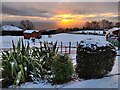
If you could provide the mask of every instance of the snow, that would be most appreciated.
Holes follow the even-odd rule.
[[[28,33],[39,32],[39,30],[25,30],[24,33]]]
[[[82,48],[88,47],[94,50],[98,49],[96,48],[99,47],[103,47],[112,45],[112,44],[106,41],[100,42],[99,40],[97,41],[93,39],[95,38],[90,38],[86,39],[80,42],[80,46],[82,46]]]
[[[104,36],[90,35],[81,35],[75,34],[71,34],[61,33],[63,34],[52,35],[51,39],[50,37],[49,39],[47,35],[43,35],[41,39],[39,40],[42,41],[47,41],[52,42],[50,41],[54,42],[58,41],[59,42],[65,42],[63,43],[73,42],[73,44],[76,44],[76,42],[80,42],[82,40],[89,38],[93,38],[98,41],[99,39],[102,43],[105,39],[105,37]]]
[[[23,36],[0,36],[0,40],[1,38],[0,43],[0,48],[12,48],[12,39],[15,43],[16,44],[18,43],[16,42],[20,41],[18,40],[23,38]]]
[[[84,80],[78,81],[78,80],[74,82],[74,81],[69,82],[65,84],[54,86],[56,85],[52,85],[49,83],[43,82],[39,82],[35,84],[36,83],[30,82],[28,82],[23,84],[18,88],[59,88],[57,89],[64,88],[118,88],[118,83],[119,85],[118,78],[120,78],[116,75],[117,76],[106,77],[99,79]],[[120,58],[120,57],[117,56],[116,59],[114,66],[111,72],[110,73],[110,74],[114,74],[118,73],[118,65],[119,67],[118,62],[118,58]]]
[[[31,42],[33,41],[31,40],[24,40],[25,43],[29,42],[31,46],[38,46],[39,48],[40,44],[39,42],[41,41],[42,42],[46,41],[50,42],[54,42],[58,41],[58,45],[60,45],[60,42],[63,42],[63,46],[68,46],[69,42],[72,42],[72,46],[76,46],[77,42],[81,42],[79,41],[90,38],[95,38],[93,39],[101,42],[103,42],[107,39],[103,36],[91,35],[84,35],[80,34],[82,35],[75,34],[71,34],[61,33],[63,34],[50,35],[53,37],[49,38],[48,39],[48,35],[42,35],[42,38],[41,39],[37,39],[35,40],[35,44]],[[11,48],[12,46],[12,42],[11,44],[12,40],[17,44],[17,43],[20,38],[24,39],[24,37],[22,36],[0,36],[1,41],[0,42],[1,44],[2,42],[2,48]]]
[[[120,30],[120,28],[115,27],[117,28],[113,28],[107,31],[106,34],[107,36],[107,34],[111,34],[112,32]]]
[[[37,83],[31,82],[27,82],[22,84],[17,88],[60,88],[58,89],[63,88],[118,88],[119,84],[118,86],[118,80],[119,76],[115,75],[116,76],[106,77],[99,79],[84,80],[78,81],[79,80],[69,82],[65,84],[54,86],[56,85],[52,85],[49,83],[43,82],[41,81]],[[76,46],[76,42],[79,42],[83,40],[90,39],[94,39],[95,41],[99,41],[100,44],[106,42],[105,40],[106,40],[105,36],[89,35],[83,35],[79,34],[81,35],[75,34],[76,35],[72,34],[68,34],[62,33],[63,34],[52,35],[52,37],[50,38],[48,38],[48,35],[43,35],[41,39],[37,40],[36,41],[34,46],[39,46],[39,42],[42,41],[56,42],[56,41],[60,42],[64,42],[64,45],[67,45],[70,41],[72,42],[72,46]],[[12,40],[16,42],[17,43],[19,39],[19,38],[23,38],[23,36],[17,37],[19,36],[0,36],[0,39],[2,39],[0,42],[1,44],[2,42],[2,48],[6,48],[11,47],[11,42]],[[120,60],[120,56],[117,56],[115,62],[114,66],[111,72],[109,73],[112,74],[116,74],[120,71],[118,71],[118,67],[119,65],[118,60]],[[70,54],[70,57],[72,57],[73,61],[72,61],[75,66],[76,62],[76,53],[72,53],[74,54]],[[30,41],[29,41],[31,46],[34,44]],[[25,43],[28,40],[24,40]],[[120,51],[117,51],[118,54]]]
[[[22,29],[15,26],[5,25],[1,27],[1,30],[8,31],[22,31]]]
[[[96,33],[99,34],[103,34],[103,31],[101,30],[84,30],[80,31],[75,31],[71,33],[87,33],[85,34],[89,33],[93,33],[92,34]]]

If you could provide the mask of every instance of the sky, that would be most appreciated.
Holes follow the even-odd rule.
[[[100,20],[105,19],[115,22],[118,21],[118,3],[116,2],[2,2],[2,14],[0,11],[0,13],[2,16],[2,20],[3,24],[13,23],[18,24],[23,20],[29,20],[33,22],[36,26],[38,28],[46,29],[55,28],[59,28],[76,27],[82,27],[86,21]]]

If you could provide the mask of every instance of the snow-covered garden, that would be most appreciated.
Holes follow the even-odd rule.
[[[117,50],[116,53],[117,51],[117,56],[116,56],[114,65],[111,72],[105,77],[97,79],[91,79],[87,80],[81,79],[78,78],[70,81],[66,83],[58,85],[53,85],[45,80],[42,80],[34,82],[27,82],[23,83],[19,86],[16,88],[118,88],[119,84],[118,77],[119,79],[119,75],[115,75],[119,73],[118,69],[119,65],[119,62],[118,64],[120,57],[120,56],[118,56],[120,53],[120,51]],[[50,42],[54,42],[54,44],[57,40],[58,44],[59,47],[61,41],[62,43],[63,41],[63,46],[67,46],[69,42],[72,42],[72,46],[76,46],[76,42],[80,43],[81,41],[85,41],[86,39],[91,40],[91,38],[93,42],[96,41],[97,41],[99,45],[103,45],[104,46],[106,42],[106,40],[105,36],[92,35],[72,34],[63,33],[61,34],[51,35],[53,36],[49,38],[48,35],[43,35],[41,39],[38,40],[36,39],[34,44],[31,40],[23,40],[25,45],[28,41],[30,43],[30,47],[36,46],[34,47],[40,47],[40,42],[44,42],[45,41]],[[0,36],[0,43],[2,43],[2,46],[1,44],[0,48],[6,49],[7,48],[12,48],[12,40],[14,41],[16,45],[19,40],[19,38],[23,38],[22,36],[18,37],[19,36]],[[70,56],[72,60],[73,65],[75,66],[76,64],[76,53],[71,53]],[[75,49],[72,50],[75,51],[76,51],[76,47]],[[10,87],[12,87],[11,85]]]

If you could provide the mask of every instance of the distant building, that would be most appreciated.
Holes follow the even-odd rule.
[[[1,30],[6,31],[22,31],[24,30],[20,28],[15,26],[7,25],[5,25],[1,27]]]
[[[119,37],[118,34],[119,36],[120,28],[113,28],[109,30],[106,32],[106,37],[110,38],[108,37],[112,36],[116,36]]]
[[[16,26],[6,25],[0,27],[0,32],[3,32],[0,34],[5,35],[18,36],[22,36],[23,34],[23,29],[20,28]]]
[[[112,43],[117,46],[118,46],[119,50],[120,48],[120,28],[113,28],[109,30],[108,30],[106,34],[106,40]]]
[[[26,30],[23,32],[24,38],[25,39],[36,38],[40,39],[38,38],[41,38],[41,32],[38,30]]]

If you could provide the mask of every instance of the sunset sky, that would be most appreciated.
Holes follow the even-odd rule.
[[[106,19],[112,21],[118,21],[118,3],[116,2],[3,2],[2,5],[2,20],[3,24],[13,23],[14,24],[18,23],[19,25],[21,20],[26,20],[26,19],[31,21],[35,24],[37,28],[42,28],[46,29],[51,28],[55,28],[62,27],[60,28],[73,27],[82,27],[86,21],[99,20]]]

